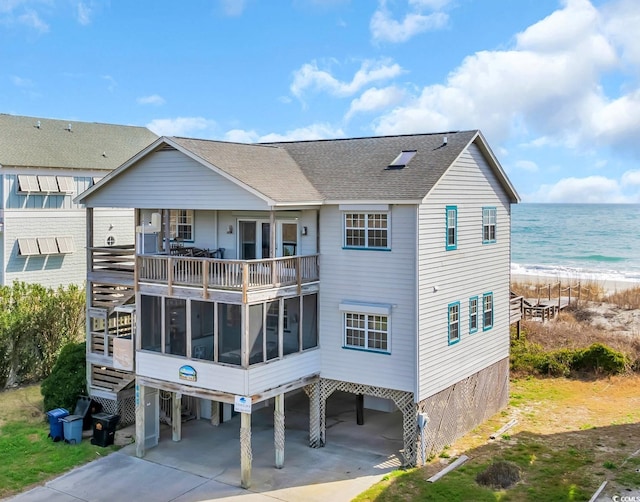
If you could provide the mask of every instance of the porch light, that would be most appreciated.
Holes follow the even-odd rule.
[[[301,234],[302,236],[306,236],[308,232],[308,230],[307,226],[303,226],[301,229]]]
[[[226,232],[228,234],[232,234],[233,232],[233,225],[228,225]]]

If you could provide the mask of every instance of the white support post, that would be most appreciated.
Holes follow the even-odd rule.
[[[251,413],[241,413],[240,441],[241,463],[241,488],[248,489],[251,485],[252,452],[251,445]]]
[[[136,382],[135,391],[135,416],[136,452],[136,456],[140,458],[144,457],[145,453],[145,386],[141,385]]]
[[[181,410],[182,409],[181,402],[182,394],[178,392],[174,392],[172,395],[172,440],[176,442],[181,440],[181,425],[182,427]]]
[[[284,465],[285,437],[285,423],[284,400],[284,393],[275,396],[274,417],[274,435],[275,457],[275,467],[281,469]]]

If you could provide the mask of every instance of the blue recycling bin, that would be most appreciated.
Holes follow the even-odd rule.
[[[82,440],[83,425],[83,421],[84,417],[81,415],[69,415],[60,419],[63,425],[64,441],[70,444],[80,444]]]
[[[61,419],[69,415],[69,413],[66,409],[62,408],[56,408],[58,409],[51,410],[46,413],[49,421],[50,430],[49,435],[55,443],[56,442],[64,439],[63,428],[63,424]]]

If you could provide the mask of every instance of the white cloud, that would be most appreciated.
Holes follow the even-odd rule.
[[[361,96],[353,100],[349,109],[346,115],[347,119],[351,118],[355,113],[362,112],[369,112],[381,110],[388,107],[393,106],[401,102],[405,95],[405,91],[395,86],[392,86],[380,89],[374,87],[366,90]]]
[[[325,91],[334,96],[343,97],[349,96],[354,94],[364,87],[374,82],[391,79],[401,74],[403,70],[399,65],[387,59],[377,61],[369,60],[362,62],[361,67],[355,74],[350,82],[344,82],[337,79],[328,71],[319,69],[316,62],[304,64],[301,68],[294,73],[294,80],[290,87],[291,91],[295,96],[300,97],[307,89],[314,89],[320,91]]]
[[[536,172],[539,170],[538,166],[535,162],[527,160],[519,160],[514,163],[514,167],[518,169],[530,172]]]
[[[225,15],[232,17],[240,16],[243,12],[246,6],[245,0],[220,0],[220,4],[221,8]]]
[[[215,129],[217,125],[215,121],[206,119],[202,117],[176,117],[178,118],[158,119],[154,119],[145,126],[160,136],[171,136],[194,137],[213,138]]]
[[[339,128],[334,128],[328,124],[319,123],[289,131],[284,134],[275,133],[271,133],[260,137],[258,141],[263,142],[298,141],[346,137],[343,130]]]
[[[41,33],[45,33],[49,31],[49,25],[41,19],[39,15],[35,10],[31,9],[27,9],[24,13],[17,16],[18,23],[22,24],[28,27],[32,28]]]
[[[259,135],[254,131],[247,131],[240,129],[232,129],[234,130],[227,131],[224,136],[224,140],[237,143],[256,143],[259,139]]]
[[[622,186],[640,186],[640,170],[633,170],[625,172],[622,176],[621,181]]]
[[[412,0],[408,3],[415,11],[407,13],[402,21],[398,21],[392,17],[385,0],[380,0],[378,10],[375,11],[370,22],[370,29],[374,40],[379,41],[385,41],[395,43],[404,42],[418,34],[427,31],[441,28],[446,25],[448,19],[448,15],[442,12],[435,12],[426,15],[419,12],[424,8],[435,9],[439,9],[448,3],[446,0]]]
[[[556,202],[569,203],[627,203],[633,201],[633,197],[623,195],[620,185],[616,180],[600,176],[588,176],[590,177],[580,178],[571,177],[562,179],[552,185],[541,185],[537,192],[523,197],[527,202],[545,202],[552,203]]]
[[[17,76],[13,75],[15,76],[11,76],[11,81],[16,87],[25,88],[30,88],[35,87],[33,83],[30,79]]]
[[[165,99],[159,95],[155,94],[153,95],[145,96],[141,97],[136,100],[138,104],[147,105],[152,105],[159,106],[165,104]]]
[[[375,123],[375,133],[382,134],[421,132],[433,130],[482,129],[491,142],[499,143],[509,137],[535,136],[539,145],[551,144],[573,148],[622,147],[640,153],[640,90],[636,81],[628,80],[614,88],[606,88],[603,82],[613,74],[618,80],[626,75],[620,72],[621,58],[617,44],[623,44],[611,38],[609,32],[614,23],[613,16],[629,15],[630,9],[640,18],[640,2],[619,1],[614,4],[625,8],[596,10],[588,0],[565,0],[563,7],[517,35],[514,47],[508,50],[478,52],[465,58],[460,65],[449,74],[445,82],[424,87],[403,105],[380,117]],[[624,40],[626,53],[631,53],[631,45],[640,52],[640,38]]]
[[[107,88],[109,92],[113,92],[115,88],[118,85],[116,80],[110,75],[103,75],[101,78],[107,82]]]
[[[78,2],[77,7],[77,19],[80,24],[85,26],[90,24],[92,19],[91,18],[93,12],[92,11],[91,7],[84,2]]]

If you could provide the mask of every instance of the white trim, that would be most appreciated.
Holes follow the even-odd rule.
[[[389,204],[339,204],[339,211],[358,212],[389,212]]]
[[[389,316],[394,306],[393,304],[373,303],[363,302],[344,300],[339,305],[339,310],[343,312],[363,313],[385,315]]]

